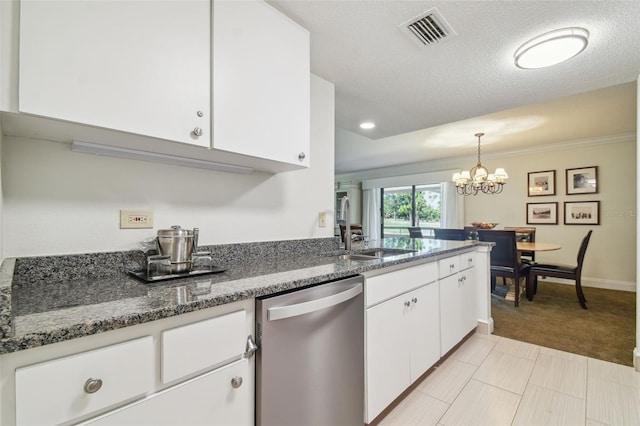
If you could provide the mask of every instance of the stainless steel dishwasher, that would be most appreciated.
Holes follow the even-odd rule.
[[[303,289],[256,300],[256,332],[259,348],[256,360],[256,425],[261,426],[301,426],[310,425],[323,426],[364,425],[364,313],[363,276],[356,276]]]

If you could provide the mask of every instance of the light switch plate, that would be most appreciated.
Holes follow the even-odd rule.
[[[318,225],[321,229],[322,228],[326,227],[326,212],[320,212],[319,215]]]
[[[129,210],[120,210],[120,229],[149,229],[153,228],[153,211]]]

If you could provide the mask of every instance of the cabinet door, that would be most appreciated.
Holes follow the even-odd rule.
[[[463,328],[462,322],[461,285],[460,276],[456,274],[440,280],[440,312],[441,334],[441,354],[443,356],[461,340],[464,335],[462,332]]]
[[[420,288],[409,293],[408,297],[411,303],[410,322],[410,330],[409,334],[411,353],[411,383],[417,379],[439,360],[440,356],[440,324],[439,301],[439,283],[436,282]]]
[[[119,426],[134,425],[138,426],[187,425],[242,425],[247,426],[253,424],[251,400],[251,394],[253,390],[248,382],[248,359],[243,359],[153,395],[144,400],[130,405],[85,423],[89,425],[110,425]],[[239,377],[243,382],[236,388],[232,382],[237,386]]]
[[[370,308],[366,312],[366,379],[366,423],[370,422],[399,395],[410,385],[408,337],[407,320],[410,309],[406,304],[409,300],[408,296],[405,294]]]
[[[210,45],[211,4],[209,0],[160,0],[138,1],[88,0],[52,1],[22,1],[20,15],[19,92],[19,111],[27,113],[186,143],[210,147]],[[198,137],[191,132],[197,127],[202,129],[202,136]]]
[[[476,294],[477,286],[477,281],[475,278],[476,268],[470,268],[460,273],[462,279],[460,288],[462,307],[461,312],[462,316],[461,321],[461,332],[465,335],[474,329],[478,325],[477,304],[477,298]]]
[[[121,343],[112,345],[16,369],[15,377],[16,385],[16,422],[20,425],[36,425],[65,423],[73,419],[144,394],[153,390],[155,365],[153,337],[148,336]]]
[[[213,30],[213,119],[214,125],[213,148],[303,166],[309,166],[310,152],[310,55],[309,32],[261,0],[232,1],[228,0],[215,0],[214,5]],[[301,153],[305,158],[299,159]]]

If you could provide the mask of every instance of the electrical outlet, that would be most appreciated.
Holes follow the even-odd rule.
[[[129,229],[133,228],[138,229],[145,228],[149,229],[153,228],[153,211],[125,210],[120,210],[120,229]]]
[[[322,228],[326,227],[326,212],[321,212],[319,213],[319,217],[318,224],[319,222],[319,227]]]

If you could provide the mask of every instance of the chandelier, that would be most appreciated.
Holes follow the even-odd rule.
[[[508,177],[504,168],[497,168],[494,174],[489,174],[488,169],[481,165],[481,144],[480,139],[485,133],[476,133],[475,135],[478,139],[478,156],[477,165],[469,171],[455,172],[451,180],[455,183],[459,195],[475,195],[479,192],[487,194],[498,194],[502,192],[505,181]]]

